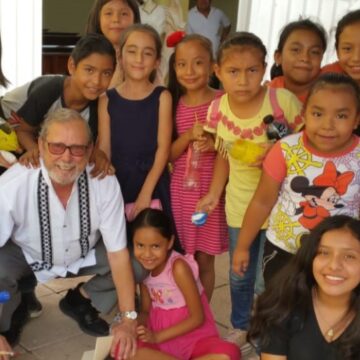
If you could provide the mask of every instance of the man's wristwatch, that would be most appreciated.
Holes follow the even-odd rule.
[[[130,311],[118,312],[115,316],[113,320],[113,323],[119,323],[125,318],[133,320],[136,320],[138,316],[137,312],[133,310],[134,311]]]
[[[132,320],[136,320],[138,316],[138,313],[137,312],[133,310],[134,311],[128,311],[122,312],[120,313],[123,319],[124,318],[130,319]]]

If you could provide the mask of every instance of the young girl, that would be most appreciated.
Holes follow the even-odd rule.
[[[206,296],[199,279],[197,263],[191,255],[181,255],[172,249],[174,238],[170,220],[162,211],[153,209],[144,209],[133,222],[133,244],[135,257],[150,273],[141,286],[141,311],[139,315],[137,332],[140,342],[139,359],[176,359],[180,360],[195,359],[217,359],[240,360],[240,351],[235,345],[220,339]]]
[[[170,159],[173,164],[173,170],[171,178],[171,203],[177,230],[184,249],[188,254],[194,254],[199,265],[200,279],[210,302],[215,282],[214,255],[219,254],[227,250],[227,235],[223,199],[212,215],[203,226],[197,226],[191,223],[191,217],[194,212],[197,201],[208,192],[215,158],[214,142],[211,135],[204,133],[203,127],[209,106],[212,100],[222,94],[207,86],[213,69],[212,46],[210,40],[200,35],[193,34],[185,37],[176,45],[174,54],[170,60],[169,73],[169,89],[173,96],[173,106],[176,111],[175,122],[176,138],[171,147]],[[198,187],[189,190],[184,187],[184,181],[187,171],[188,157],[196,146],[200,154],[199,182]]]
[[[305,106],[305,131],[284,138],[271,149],[263,164],[263,173],[258,187],[244,217],[244,226],[239,236],[233,260],[233,271],[243,274],[247,269],[249,262],[249,248],[266,218],[270,215],[269,226],[267,230],[263,262],[265,283],[269,281],[276,272],[283,268],[299,247],[301,236],[313,228],[325,218],[338,214],[345,214],[355,217],[359,217],[360,199],[360,172],[359,163],[360,151],[359,138],[352,133],[359,123],[360,109],[360,91],[356,81],[342,74],[331,73],[320,76],[311,90]]]
[[[108,90],[99,100],[99,135],[98,139],[99,147],[111,160],[116,170],[116,175],[120,183],[125,204],[134,203],[128,219],[135,217],[140,210],[151,206],[151,199],[159,199],[164,210],[170,215],[169,176],[166,167],[170,151],[172,127],[171,112],[171,94],[163,87],[157,87],[150,81],[150,77],[159,65],[161,49],[161,42],[158,34],[151,26],[136,24],[124,30],[120,42],[121,62],[125,75],[125,81],[115,88]]]
[[[121,34],[126,28],[135,23],[140,23],[140,16],[138,4],[135,0],[95,0],[91,9],[89,15],[86,27],[86,33],[98,33],[104,35],[113,45],[117,55],[119,59],[120,51],[119,45]],[[111,82],[108,88],[112,88],[120,84],[123,80],[123,70],[118,62]]]
[[[235,247],[238,234],[244,223],[243,219],[246,208],[255,190],[261,174],[261,158],[250,161],[239,160],[230,148],[233,144],[240,141],[244,144],[240,146],[240,150],[249,146],[259,148],[263,152],[268,145],[263,119],[266,115],[273,114],[274,110],[269,89],[261,85],[266,66],[265,60],[266,48],[258,37],[250,33],[242,32],[235,35],[223,43],[219,50],[215,71],[226,92],[219,100],[215,99],[210,107],[205,130],[216,134],[216,146],[218,153],[215,162],[213,177],[208,194],[198,203],[197,210],[212,211],[217,205],[226,184],[225,208],[230,240],[230,259]],[[229,334],[229,339],[235,341],[240,345],[244,344],[253,300],[257,258],[260,250],[260,238],[264,238],[264,232],[260,230],[251,250],[251,267],[244,277],[240,277],[231,270],[230,275],[230,282],[232,305],[231,321],[235,330]],[[278,105],[290,127],[295,128],[303,122],[300,116],[301,105],[295,96],[285,89],[276,89],[276,97]],[[259,230],[266,227],[265,220]]]
[[[360,9],[348,13],[338,22],[335,35],[335,46],[338,58],[338,61],[332,64],[325,66],[322,70],[323,73],[332,72],[338,72],[347,74],[355,80],[360,85],[360,54],[359,56],[360,39],[359,35],[360,31]]]
[[[339,215],[326,219],[311,232],[304,240],[297,254],[281,273],[277,275],[266,290],[258,299],[252,324],[249,334],[251,338],[260,340],[261,360],[316,360],[320,359],[333,360],[355,360],[360,358],[360,221],[344,215]]]
[[[271,70],[271,76],[272,80],[267,86],[279,88],[286,88],[295,94],[301,102],[305,102],[309,89],[314,81],[320,73],[321,62],[327,45],[326,32],[322,26],[308,19],[304,19],[288,23],[282,30],[274,57],[275,63]]]

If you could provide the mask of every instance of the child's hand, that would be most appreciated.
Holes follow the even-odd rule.
[[[203,140],[203,135],[204,133],[203,126],[201,123],[197,122],[196,121],[192,128],[189,129],[187,133],[188,135],[189,141],[196,141]]]
[[[146,208],[150,207],[151,201],[151,196],[142,195],[140,192],[134,204],[134,206],[130,215],[130,218],[133,219],[137,216],[139,212]]]
[[[19,159],[20,164],[21,164],[27,167],[28,168],[32,168],[30,167],[36,168],[40,166],[39,154],[39,150],[37,146],[32,149],[24,153]]]
[[[220,199],[210,193],[209,193],[207,194],[199,200],[196,206],[196,212],[203,212],[210,213],[215,209],[218,204],[219,200]]]
[[[16,157],[11,153],[3,150],[0,150],[0,166],[6,168],[8,168],[17,161]]]
[[[233,254],[232,263],[232,268],[233,272],[243,277],[248,268],[250,255],[249,254],[249,250],[244,250],[237,248],[235,248],[235,250]]]
[[[275,143],[269,142],[265,143],[261,143],[257,145],[261,146],[264,150],[264,151],[262,155],[258,156],[255,162],[249,165],[252,167],[256,167],[261,168],[262,166],[262,164],[267,154],[270,150],[274,144]]]
[[[154,344],[157,342],[156,339],[156,333],[155,333],[150,330],[145,326],[143,325],[141,325],[137,327],[137,333],[138,339],[139,339],[144,342]]]
[[[199,141],[194,142],[194,147],[201,152],[214,152],[215,150],[215,145],[214,138],[209,134],[204,133],[202,137],[202,140],[197,140]]]
[[[90,164],[94,164],[94,166],[90,173],[92,177],[97,177],[98,175],[99,179],[101,179],[108,175],[114,175],[115,173],[115,169],[103,151],[95,147],[89,161]]]

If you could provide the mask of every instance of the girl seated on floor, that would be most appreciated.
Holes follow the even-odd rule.
[[[182,255],[172,249],[174,238],[170,219],[160,210],[147,208],[141,211],[132,224],[134,252],[135,257],[150,274],[141,286],[141,311],[139,315],[137,332],[139,341],[139,348],[134,359],[155,359],[159,360],[184,359],[239,360],[241,357],[239,347],[220,338],[203,288],[200,282],[198,266],[192,255]]]

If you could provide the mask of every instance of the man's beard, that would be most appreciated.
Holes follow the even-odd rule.
[[[48,173],[51,180],[60,185],[69,185],[75,182],[75,181],[81,173],[82,171],[77,164],[59,161],[54,165],[52,169],[48,170]],[[60,170],[71,170],[65,173]]]

